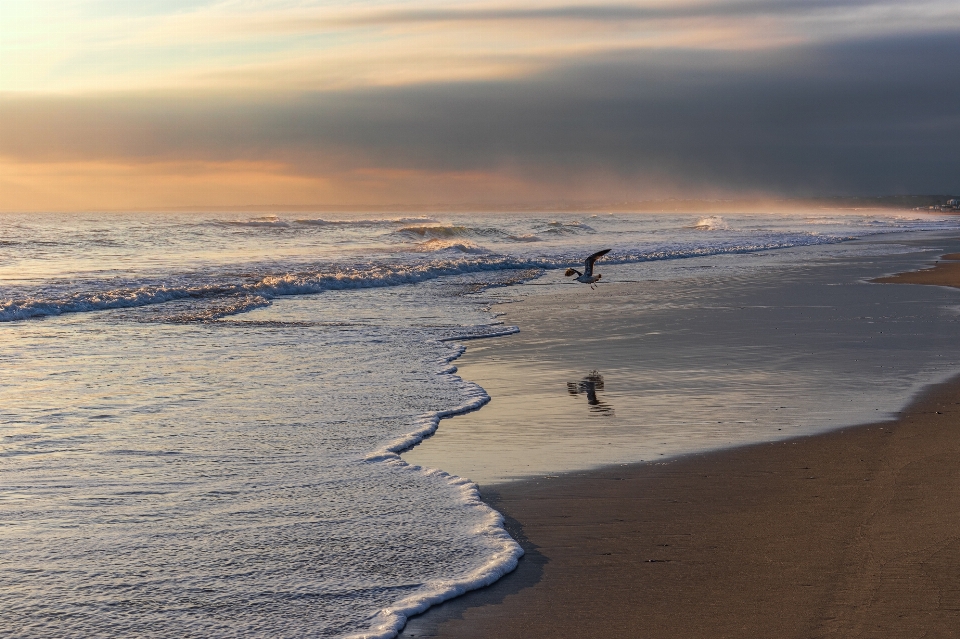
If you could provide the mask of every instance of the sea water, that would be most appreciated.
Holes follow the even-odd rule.
[[[942,255],[960,251],[956,231],[882,234],[838,244],[633,264],[602,265],[603,283],[594,290],[572,283],[554,270],[535,280],[488,293],[504,302],[494,308],[522,329],[517,336],[474,343],[460,365],[461,374],[484,387],[493,399],[483,410],[450,421],[427,443],[403,454],[405,460],[416,465],[442,465],[449,472],[468,477],[482,485],[639,461],[659,463],[681,455],[803,436],[843,427],[891,420],[919,391],[960,372],[960,291],[950,287],[880,284],[870,281],[885,274],[926,268]]]
[[[403,462],[397,454],[443,426],[439,419],[479,408],[489,399],[483,388],[457,377],[454,362],[468,339],[511,333],[488,309],[494,291],[551,276],[599,248],[611,248],[606,265],[657,264],[664,278],[684,277],[683,265],[703,256],[769,254],[793,247],[835,247],[856,238],[911,231],[956,229],[955,217],[812,212],[807,215],[562,214],[312,215],[179,214],[3,215],[0,239],[0,635],[30,637],[393,636],[409,616],[437,602],[491,582],[514,567],[521,552],[467,478]]]

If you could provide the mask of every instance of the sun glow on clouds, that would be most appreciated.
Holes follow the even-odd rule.
[[[957,80],[960,9],[955,0],[694,0],[478,2],[246,0],[1,0],[0,10],[0,210],[343,203],[515,202],[536,200],[657,197],[681,192],[861,190],[939,183],[960,144],[955,112],[915,96],[953,90]]]
[[[531,190],[530,184],[506,172],[456,171],[428,171],[370,168],[348,168],[315,174],[302,174],[293,166],[271,162],[210,162],[188,161],[146,162],[63,161],[33,162],[0,160],[0,211],[136,210],[140,209],[163,210],[217,207],[257,207],[261,208],[306,207],[333,203],[347,207],[380,206],[412,207],[433,205],[438,201],[496,206],[506,196],[516,202],[545,200],[549,193]]]
[[[177,208],[189,203],[198,207],[223,205],[268,204],[278,201],[312,200],[324,192],[325,183],[323,179],[285,175],[282,167],[267,163],[233,162],[108,162],[96,160],[80,161],[51,161],[41,162],[0,160],[0,189],[2,193],[2,210],[106,210],[152,208]]]
[[[742,49],[782,46],[817,40],[937,28],[956,28],[960,19],[954,2],[936,1],[906,3],[883,0],[721,0],[693,2],[580,3],[528,2],[522,8],[501,2],[443,3],[418,2],[184,1],[125,2],[98,0],[5,0],[0,6],[0,91],[115,91],[159,88],[212,87],[324,90],[359,86],[516,77],[580,56],[637,49],[677,48]]]

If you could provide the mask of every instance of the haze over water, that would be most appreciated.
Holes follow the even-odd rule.
[[[488,399],[484,390],[455,376],[450,363],[461,351],[456,338],[511,333],[487,309],[497,290],[524,282],[547,282],[597,247],[614,248],[602,266],[608,278],[650,264],[664,281],[682,283],[691,264],[705,256],[783,255],[788,262],[791,247],[842,247],[851,238],[957,228],[955,218],[813,212],[808,215],[443,215],[428,217],[206,214],[182,215],[4,215],[0,247],[0,501],[0,604],[9,636],[305,636],[392,636],[408,613],[491,580],[512,567],[520,551],[466,480],[405,464],[394,454],[432,431],[440,416],[479,407]],[[676,447],[702,447],[701,435],[678,427],[671,433]]]

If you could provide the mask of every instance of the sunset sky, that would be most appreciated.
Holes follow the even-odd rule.
[[[445,204],[496,206],[644,200],[666,197],[865,195],[960,192],[960,4],[955,0],[715,0],[629,3],[481,2],[250,0],[4,0],[0,5],[0,210],[73,210],[292,205],[410,206]]]

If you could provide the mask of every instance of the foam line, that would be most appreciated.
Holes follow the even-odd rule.
[[[462,341],[506,336],[519,333],[520,329],[516,326],[512,326],[499,331],[480,334],[466,334],[440,339],[439,341],[443,342]]]
[[[388,443],[365,458],[367,462],[392,464],[406,472],[417,472],[443,480],[458,489],[458,498],[463,507],[484,513],[481,526],[475,531],[478,535],[489,540],[496,549],[490,559],[480,567],[458,578],[426,582],[424,591],[405,598],[378,612],[371,620],[371,626],[365,631],[350,635],[344,639],[392,639],[403,629],[409,617],[423,612],[435,605],[468,592],[491,584],[515,569],[524,551],[504,528],[502,515],[483,502],[476,484],[468,480],[437,469],[427,469],[409,464],[400,458],[399,453],[414,446],[438,430],[439,420],[477,410],[491,400],[483,387],[455,376],[456,367],[450,365],[467,350],[461,343],[451,346],[451,354],[438,362],[440,375],[451,375],[469,399],[458,407],[423,414],[416,422],[414,430]],[[440,340],[446,342],[456,339],[474,339],[519,333],[519,328],[512,327],[508,330],[480,335],[462,336]]]
[[[515,569],[524,550],[509,535],[503,527],[503,518],[499,513],[482,502],[477,485],[471,482],[436,470],[421,471],[443,477],[460,489],[460,500],[465,508],[486,510],[482,526],[475,532],[497,543],[499,547],[487,563],[459,578],[426,582],[426,591],[403,599],[377,613],[373,618],[369,629],[360,633],[349,635],[346,639],[391,639],[397,636],[411,616],[421,613],[433,606],[468,592],[491,584]]]
[[[424,282],[446,276],[510,270],[535,269],[561,269],[580,264],[579,260],[565,256],[522,258],[500,255],[464,255],[456,258],[436,258],[426,262],[402,265],[394,264],[375,264],[344,268],[331,272],[305,271],[263,275],[257,280],[247,283],[216,281],[201,285],[137,284],[106,290],[81,291],[66,296],[48,298],[40,296],[0,300],[0,323],[70,313],[138,307],[191,298],[198,299],[255,296],[268,301],[277,297],[321,293],[325,291],[386,287]],[[611,265],[727,254],[740,254],[800,246],[838,243],[857,238],[845,236],[828,236],[800,234],[764,242],[724,244],[697,247],[681,246],[664,247],[648,251],[634,251],[619,249],[604,258],[603,265]]]
[[[405,224],[438,224],[437,220],[427,217],[401,217],[403,218],[383,219],[338,220],[328,220],[319,218],[307,219],[297,219],[293,221],[298,224],[313,226],[353,227],[364,228],[374,226],[389,226]]]

